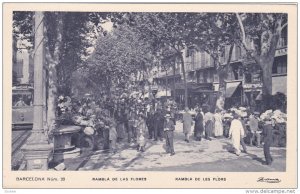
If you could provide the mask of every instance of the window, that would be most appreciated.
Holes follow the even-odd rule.
[[[226,46],[225,49],[225,54],[224,52],[225,57],[224,58],[224,62],[226,62],[228,60],[229,56],[230,46]]]
[[[276,57],[274,61],[274,63],[272,69],[272,73],[275,74],[286,74],[287,72],[287,56],[279,56],[281,57]]]
[[[245,72],[245,83],[251,83],[252,81],[251,73],[247,72],[246,74]]]
[[[204,75],[202,71],[200,72],[199,73],[199,83],[204,83]]]
[[[194,52],[195,60],[195,66],[194,64],[195,69],[198,69],[199,67],[199,53],[198,52]]]
[[[201,52],[201,60],[200,58],[201,63],[201,67],[205,67],[206,66],[205,63],[205,53],[203,52]]]
[[[238,73],[239,75],[238,74],[239,79],[243,79],[243,69],[241,65],[238,70],[239,71]]]
[[[214,60],[211,56],[210,59],[210,66],[214,66]]]
[[[235,80],[234,77],[235,79],[234,75],[234,71],[232,67],[231,67],[228,72],[227,80]]]
[[[241,57],[241,47],[237,45],[235,45],[235,59],[233,60],[239,60]]]
[[[287,73],[287,68],[285,64],[284,63],[280,63],[277,67],[277,73],[279,74],[283,74]]]
[[[189,57],[190,55],[190,49],[188,48],[186,48],[186,57]]]
[[[195,51],[193,48],[191,51],[191,70],[194,70],[195,68],[195,61],[196,63],[195,56]]]
[[[211,83],[213,82],[214,77],[214,73],[211,69],[209,72],[209,78],[208,82]]]
[[[209,72],[205,71],[203,73],[203,83],[207,83],[208,73]]]
[[[233,75],[232,79],[234,80],[238,80],[239,78],[239,66],[235,64],[236,65],[232,65],[232,71]]]
[[[214,76],[214,82],[219,82],[219,77],[217,73],[215,71]]]
[[[281,32],[280,38],[278,42],[277,47],[278,48],[286,47],[287,45],[287,27],[285,27]]]

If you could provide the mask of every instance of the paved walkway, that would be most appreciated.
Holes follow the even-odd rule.
[[[242,153],[239,157],[229,151],[231,148],[230,140],[225,138],[219,139],[214,139],[211,141],[203,140],[199,142],[191,140],[191,143],[185,143],[182,131],[182,123],[177,123],[175,132],[174,145],[176,154],[173,156],[166,154],[164,142],[160,141],[156,142],[151,140],[148,141],[146,147],[146,152],[142,153],[136,151],[135,146],[132,146],[125,142],[118,144],[118,152],[114,154],[112,153],[105,153],[102,151],[94,151],[84,150],[80,157],[72,159],[65,160],[65,164],[68,170],[81,170],[120,171],[214,171],[223,172],[228,171],[232,172],[237,171],[247,172],[268,171],[285,171],[286,163],[286,153],[285,148],[271,148],[271,153],[274,159],[272,166],[263,165],[264,157],[262,148],[252,147],[248,147],[248,153]]]

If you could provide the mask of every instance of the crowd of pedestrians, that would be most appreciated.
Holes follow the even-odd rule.
[[[249,118],[245,119],[244,115],[236,111],[231,111],[229,115],[218,109],[212,112],[209,106],[198,106],[191,110],[186,107],[184,111],[180,112],[177,108],[176,103],[169,101],[162,103],[158,101],[145,100],[141,99],[120,98],[115,100],[108,99],[104,101],[96,101],[89,99],[84,99],[81,101],[75,101],[71,103],[72,107],[70,111],[76,114],[74,121],[77,124],[85,126],[94,131],[86,131],[87,135],[93,135],[100,139],[104,150],[111,150],[111,152],[116,153],[118,148],[117,144],[121,142],[127,141],[130,147],[135,146],[138,152],[146,152],[147,141],[165,141],[166,147],[166,152],[172,156],[175,154],[177,138],[174,141],[174,132],[176,123],[182,122],[183,126],[182,131],[184,135],[183,141],[190,144],[190,141],[200,141],[204,138],[209,141],[222,138],[231,138],[233,151],[236,155],[240,155],[241,151],[240,147],[242,147],[244,152],[247,153],[247,147],[244,141],[249,129],[251,134],[250,138],[249,147],[255,144],[260,148],[263,139],[264,145],[263,147],[267,165],[271,164],[273,160],[270,154],[270,148],[272,140],[272,131],[274,123],[272,118],[266,119],[266,123],[263,128],[259,128],[259,113],[250,113]]]

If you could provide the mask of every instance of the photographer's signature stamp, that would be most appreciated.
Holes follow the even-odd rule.
[[[271,178],[259,177],[257,181],[258,182],[273,183],[279,183],[282,181],[280,179],[276,178]]]

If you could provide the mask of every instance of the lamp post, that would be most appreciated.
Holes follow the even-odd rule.
[[[27,170],[48,170],[48,165],[49,159],[53,149],[44,133],[43,124],[43,79],[44,45],[44,23],[43,19],[44,15],[43,12],[35,12],[35,38],[34,43],[35,47],[34,52],[34,91],[33,124],[33,128],[30,136],[26,143],[22,148],[26,162],[26,166]]]

